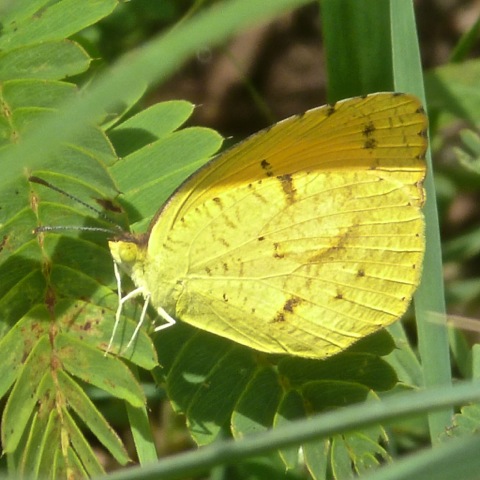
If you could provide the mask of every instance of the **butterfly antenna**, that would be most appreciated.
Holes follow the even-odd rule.
[[[45,186],[67,197],[95,213],[104,220],[114,225],[117,230],[98,227],[72,226],[43,226],[37,227],[33,233],[73,230],[90,231],[110,233],[115,234],[124,230],[109,217],[104,212],[85,202],[79,198],[37,176],[30,176],[28,181]]]
[[[34,235],[35,234],[46,232],[70,231],[75,230],[81,231],[100,232],[114,234],[114,235],[119,233],[119,230],[103,228],[102,227],[76,226],[42,226],[36,227],[33,231]]]

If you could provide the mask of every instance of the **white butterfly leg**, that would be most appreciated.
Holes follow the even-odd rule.
[[[107,355],[111,348],[115,334],[119,324],[124,302],[140,294],[144,294],[145,298],[145,302],[142,310],[141,315],[133,334],[127,345],[126,350],[130,347],[137,335],[144,321],[146,314],[150,298],[150,294],[146,294],[143,288],[139,287],[128,294],[124,297],[122,297],[121,280],[121,275],[117,263],[114,261],[114,272],[117,283],[117,287],[119,302],[115,317],[115,321],[112,333],[105,355]],[[157,310],[159,315],[167,322],[159,326],[154,329],[155,332],[165,329],[175,324],[176,320],[172,317],[160,306]]]
[[[143,306],[140,318],[135,329],[133,334],[127,345],[126,349],[128,349],[131,345],[136,337],[144,321],[149,303],[150,297],[148,294],[145,298],[144,306]]]
[[[109,343],[107,348],[105,352],[105,356],[109,353],[114,339],[115,334],[119,324],[124,302],[140,294],[144,293],[144,288],[138,288],[130,292],[124,297],[122,297],[121,284],[121,275],[117,264],[114,261],[114,272],[117,283],[117,288],[119,301],[115,317],[115,321],[113,329]],[[145,304],[142,311],[142,315],[139,324],[135,330],[134,335],[138,332],[139,327],[143,321],[146,311],[148,304],[149,299],[149,295],[146,299]],[[134,337],[133,336],[128,345],[132,342]]]
[[[166,321],[166,323],[154,328],[154,332],[157,332],[164,329],[168,328],[172,326],[176,323],[176,320],[167,313],[162,307],[158,307],[157,311],[160,316]]]

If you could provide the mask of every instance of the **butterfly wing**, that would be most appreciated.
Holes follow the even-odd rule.
[[[421,210],[424,200],[423,180],[425,175],[426,117],[417,99],[407,95],[384,93],[346,100],[287,119],[257,134],[222,154],[193,175],[181,186],[153,221],[144,262],[136,268],[136,282],[148,286],[154,306],[164,308],[174,317],[197,327],[265,352],[286,353],[307,357],[322,358],[343,350],[357,340],[395,321],[404,313],[419,282],[424,248],[424,222]]]

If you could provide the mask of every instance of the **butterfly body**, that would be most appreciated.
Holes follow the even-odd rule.
[[[315,358],[323,358],[343,350],[359,339],[393,322],[404,313],[419,282],[424,248],[423,191],[426,117],[415,97],[385,93],[351,99],[307,112],[274,125],[225,152],[187,179],[155,217],[147,235],[123,238],[109,243],[114,260],[127,271],[156,308],[160,307],[171,317],[261,351]]]

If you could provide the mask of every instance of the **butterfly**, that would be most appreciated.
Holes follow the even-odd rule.
[[[164,321],[155,331],[171,326],[178,320],[262,352],[321,359],[342,351],[358,340],[394,322],[403,315],[420,280],[425,244],[422,208],[425,198],[423,183],[426,171],[427,117],[418,99],[408,94],[377,93],[320,107],[282,121],[250,137],[216,157],[188,178],[159,210],[145,234],[122,234],[108,242],[120,285],[120,271],[127,272],[137,287],[120,300],[111,345],[125,301],[137,295],[144,295],[145,303],[137,329],[138,333],[150,302]]]

